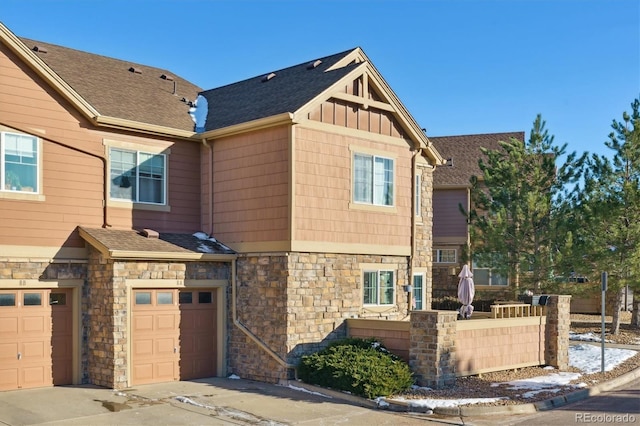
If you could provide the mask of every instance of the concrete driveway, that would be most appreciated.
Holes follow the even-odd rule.
[[[0,424],[5,425],[178,425],[297,425],[328,425],[337,424],[360,425],[424,425],[437,418],[418,414],[396,413],[377,409],[374,403],[360,398],[337,398],[328,394],[317,394],[289,387],[272,385],[258,382],[220,378],[147,385],[120,391],[90,386],[68,386],[0,392]],[[441,419],[438,424],[460,424],[458,418],[449,420]]]

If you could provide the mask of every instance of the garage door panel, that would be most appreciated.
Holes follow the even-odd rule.
[[[172,356],[177,350],[177,343],[175,338],[170,337],[168,338],[157,338],[155,341],[155,349],[154,354],[158,356]]]
[[[160,314],[156,315],[156,324],[155,331],[171,331],[171,332],[175,331],[178,327],[179,322],[176,313],[172,313],[170,314]]]
[[[47,359],[50,359],[51,354],[50,349],[50,341],[25,341],[22,345],[22,351],[21,349],[22,358],[26,362],[43,362]]]
[[[0,363],[0,390],[11,390],[19,388],[19,371],[18,367],[6,367],[4,363]]]
[[[0,316],[0,335],[6,338],[14,337],[18,335],[18,317],[4,317]],[[0,314],[2,313],[0,310]]]
[[[18,342],[11,342],[7,343],[0,343],[0,365],[4,366],[9,362],[17,361],[17,355],[19,351],[18,346]]]
[[[134,330],[136,333],[151,332],[153,331],[153,323],[154,323],[152,314],[139,314],[134,317]]]
[[[133,356],[137,358],[147,356],[153,356],[153,349],[154,343],[152,339],[142,339],[138,340],[135,340],[133,346]]]
[[[155,362],[155,374],[154,379],[157,379],[159,381],[171,381],[176,379],[175,370],[176,364],[172,359],[171,361],[159,362]]]
[[[21,369],[22,378],[22,388],[31,388],[36,387],[49,386],[53,384],[50,367],[41,365],[35,365],[33,366],[28,366]]]
[[[36,334],[40,335],[45,334],[49,334],[51,331],[51,325],[50,318],[43,317],[43,312],[40,312],[39,315],[23,316],[21,323],[21,330],[20,330],[23,335]]]

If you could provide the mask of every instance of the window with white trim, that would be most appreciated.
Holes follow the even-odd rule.
[[[433,263],[457,263],[457,253],[456,249],[433,249]]]
[[[158,204],[162,205],[166,204],[166,155],[158,154],[112,148],[110,148],[110,199],[125,200],[140,203]]]
[[[425,274],[415,274],[413,277],[413,283],[412,288],[413,292],[412,306],[414,310],[420,310],[424,309],[424,286]]]
[[[474,259],[472,263],[472,270],[474,283],[475,285],[494,286],[508,286],[508,278],[498,272],[496,268],[484,263],[478,262]]]
[[[421,176],[417,174],[416,176],[415,174],[415,216],[420,218],[421,214],[421,189],[422,191],[421,184]]]
[[[363,273],[363,280],[364,296],[363,301],[364,305],[391,305],[395,304],[395,277],[394,271],[382,270],[373,271],[369,270],[365,270]]]
[[[7,132],[0,132],[0,190],[5,191],[35,193],[39,193],[39,147],[38,138],[30,135]]]
[[[394,182],[394,160],[389,158],[380,157],[375,155],[356,153],[353,160],[353,200],[357,203],[369,204],[383,206],[394,206],[394,196],[393,192]]]

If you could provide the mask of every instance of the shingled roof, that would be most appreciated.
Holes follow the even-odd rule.
[[[145,235],[143,231],[79,227],[80,236],[102,253],[112,258],[122,258],[153,259],[166,257],[190,260],[196,260],[213,255],[236,255],[233,250],[202,233],[191,234],[163,233],[154,234],[150,237]]]
[[[74,90],[104,116],[188,131],[194,131],[194,124],[189,114],[189,105],[181,99],[194,100],[202,88],[166,70],[68,48],[25,38],[19,39]]]
[[[478,162],[482,155],[480,148],[495,149],[499,148],[499,141],[508,141],[513,138],[524,142],[524,132],[508,132],[506,133],[499,133],[434,137],[430,136],[429,139],[440,153],[445,159],[451,159],[450,165],[437,167],[434,172],[434,187],[461,186],[470,186],[469,180],[473,175],[478,176],[482,175]]]
[[[324,57],[242,81],[202,92],[208,103],[208,112],[205,129],[208,131],[288,112],[293,113],[303,106],[324,90],[328,88],[354,69],[359,65],[354,63],[334,70],[326,71],[356,49],[352,49],[347,51]],[[319,59],[319,66],[312,66]],[[272,75],[268,80],[267,75]]]

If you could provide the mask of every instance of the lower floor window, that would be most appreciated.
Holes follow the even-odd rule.
[[[473,264],[473,280],[475,285],[496,286],[508,286],[508,278],[498,272],[496,268],[474,261]]]
[[[424,274],[413,275],[413,301],[412,305],[413,309],[418,310],[424,310]]]
[[[364,295],[363,303],[366,305],[390,305],[394,304],[395,283],[393,271],[364,271],[363,275]]]

